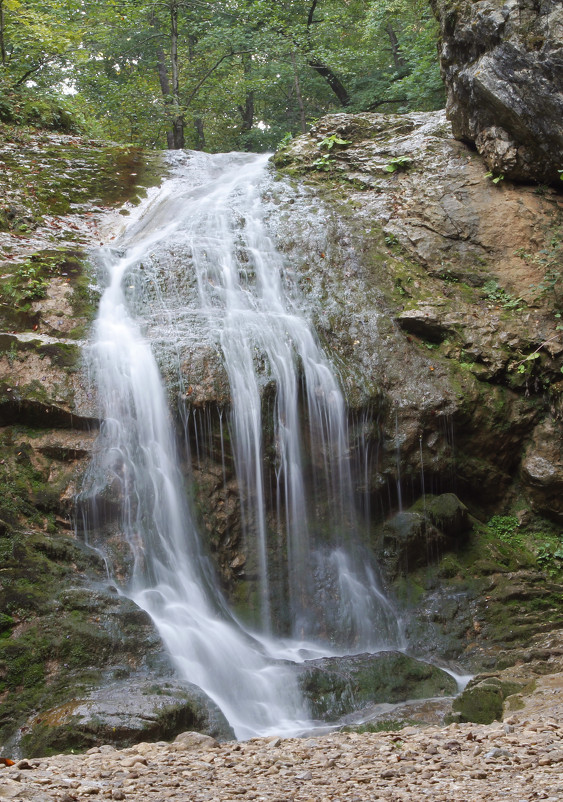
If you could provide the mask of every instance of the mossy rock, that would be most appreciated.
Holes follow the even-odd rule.
[[[229,724],[217,706],[202,690],[191,684],[171,679],[159,678],[155,680],[140,679],[134,676],[121,681],[103,682],[101,687],[92,689],[59,705],[46,710],[28,720],[21,746],[27,756],[47,755],[67,751],[83,751],[94,746],[109,744],[122,748],[144,741],[171,740],[180,733],[188,730],[200,732],[220,740],[232,740],[235,736]]]
[[[455,679],[441,669],[398,652],[383,652],[376,654],[364,654],[307,661],[302,665],[298,682],[310,706],[313,717],[333,722],[341,717],[371,704],[385,702],[402,702],[408,700],[453,695],[457,689]]]
[[[478,677],[471,681],[466,688],[454,701],[452,706],[453,712],[459,714],[457,719],[462,722],[469,722],[483,724],[489,724],[496,720],[502,720],[503,714],[503,707],[505,699],[520,690],[523,685],[516,682],[502,680],[495,676],[491,676],[484,679]]]
[[[424,500],[424,511],[429,520],[442,532],[449,538],[460,541],[471,527],[471,524],[468,513],[468,509],[454,493],[445,493],[438,496],[427,496]],[[416,507],[420,510],[420,501]]]

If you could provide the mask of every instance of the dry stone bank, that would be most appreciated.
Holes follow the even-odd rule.
[[[174,743],[141,744],[119,752],[107,746],[93,748],[86,756],[62,755],[43,759],[23,760],[1,771],[0,790],[1,799],[68,802],[86,798],[104,798],[142,802],[160,802],[166,800],[271,800],[305,802],[332,800],[467,800],[561,800],[563,793],[563,730],[555,719],[543,716],[530,720],[520,717],[509,718],[509,723],[489,725],[451,725],[445,728],[432,727],[419,731],[411,727],[400,731],[369,734],[343,733],[299,739],[257,739],[244,743],[231,742],[219,744],[211,739],[199,743],[181,735]]]
[[[109,745],[91,748],[86,755],[59,755],[47,758],[19,760],[14,766],[0,768],[0,799],[68,802],[91,798],[153,802],[176,800],[195,802],[224,802],[241,799],[286,802],[326,802],[334,800],[359,800],[401,802],[420,800],[448,802],[547,800],[557,802],[563,798],[563,674],[538,678],[534,692],[524,698],[522,710],[493,725],[453,724],[446,727],[406,728],[396,731],[360,734],[342,732],[302,738],[258,738],[240,743],[232,741],[223,743],[197,733],[183,733],[173,742],[141,743],[120,752]]]

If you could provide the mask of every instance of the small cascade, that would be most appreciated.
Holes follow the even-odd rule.
[[[172,177],[114,247],[102,255],[108,278],[90,349],[90,366],[101,403],[103,424],[84,493],[90,499],[113,497],[121,501],[120,529],[131,552],[130,579],[120,589],[151,615],[181,675],[204,689],[226,714],[238,737],[297,730],[308,720],[290,665],[279,660],[308,651],[317,655],[398,647],[399,624],[382,591],[356,516],[345,403],[333,370],[305,314],[297,306],[298,293],[285,274],[283,262],[265,229],[260,192],[266,173],[266,157],[242,154],[181,154],[176,157]],[[202,351],[225,370],[230,394],[229,412],[219,411],[220,463],[225,483],[228,459],[235,464],[244,546],[253,559],[257,575],[259,632],[249,633],[229,611],[193,521],[158,363],[175,374],[179,396],[189,395],[184,354]],[[217,438],[204,409],[181,409],[185,424],[196,433],[194,460],[201,466]],[[287,608],[288,630],[277,634],[274,606]],[[283,645],[272,633],[286,636]]]

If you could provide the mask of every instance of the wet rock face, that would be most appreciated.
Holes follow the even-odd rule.
[[[491,183],[481,158],[452,137],[451,127],[442,112],[401,115],[331,115],[320,120],[307,136],[299,137],[274,156],[280,169],[305,178],[288,203],[282,195],[272,219],[279,245],[297,276],[300,290],[313,307],[322,298],[322,310],[312,312],[320,338],[339,367],[348,402],[352,407],[378,410],[378,431],[364,426],[365,437],[378,438],[378,469],[368,488],[374,497],[397,486],[397,463],[399,459],[404,503],[409,484],[417,498],[423,466],[427,491],[431,480],[439,491],[453,488],[446,478],[455,474],[462,499],[495,502],[507,491],[519,469],[523,444],[535,426],[541,410],[531,398],[560,381],[562,338],[550,305],[558,302],[557,292],[538,292],[550,270],[560,264],[561,216],[557,194],[549,188],[542,194],[509,182]],[[327,171],[315,166],[335,136],[349,144],[331,149]]]
[[[7,746],[34,732],[36,750],[47,748],[35,728],[45,726],[31,719],[40,711],[73,704],[109,676],[129,677],[158,660],[161,644],[149,619],[142,611],[107,587],[106,567],[98,555],[75,537],[75,522],[80,530],[75,499],[91,456],[98,423],[95,397],[83,370],[83,344],[96,310],[97,294],[92,285],[94,269],[87,259],[87,250],[111,239],[123,218],[109,208],[144,191],[138,183],[155,183],[140,178],[145,157],[136,149],[107,146],[67,136],[53,136],[2,129],[0,148],[0,286],[0,565],[0,741]],[[80,740],[79,726],[65,728],[66,748],[72,748],[72,736]],[[170,676],[170,666],[163,667],[159,676]],[[33,183],[27,178],[31,163],[34,167]],[[159,163],[149,158],[157,174]]]
[[[487,0],[483,2],[451,2],[432,0],[431,4],[441,26],[441,68],[447,91],[447,110],[455,137],[475,145],[492,172],[517,180],[533,180],[545,183],[557,183],[563,162],[563,65],[563,6],[551,0],[508,0]]]

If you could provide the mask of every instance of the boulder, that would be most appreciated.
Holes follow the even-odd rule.
[[[204,692],[196,686],[170,678],[157,680],[130,678],[112,682],[56,707],[45,710],[28,721],[22,745],[27,755],[31,756],[72,749],[85,749],[106,744],[121,748],[145,741],[169,740],[184,732],[178,743],[181,749],[187,748],[186,730],[198,731],[207,736],[206,743],[210,743],[214,737],[223,740],[235,739],[234,733],[220,710]]]
[[[455,694],[457,686],[453,677],[437,667],[401,653],[388,651],[375,654],[362,654],[318,659],[304,662],[298,680],[302,690],[309,703],[313,717],[334,722],[339,718],[374,703],[387,702],[400,702],[408,700],[451,695]]]
[[[468,508],[452,493],[445,493],[438,496],[427,495],[423,501],[423,508],[427,517],[446,537],[459,540],[467,532],[471,525],[468,515]]]
[[[457,547],[465,541],[465,536],[471,526],[466,506],[451,492],[437,496],[427,495],[421,498],[407,511],[397,513],[378,528],[376,536],[378,554],[381,565],[387,578],[394,579],[402,572],[407,572],[432,562],[448,548]]]
[[[563,435],[561,422],[548,417],[534,429],[532,440],[525,454],[522,465],[521,475],[527,494],[532,506],[535,511],[559,522],[563,520]]]
[[[441,27],[440,61],[447,92],[447,112],[456,138],[475,145],[493,173],[517,180],[559,183],[563,160],[563,6],[550,0],[506,0],[465,1],[452,3],[447,0],[430,0]]]
[[[471,681],[463,692],[454,701],[452,707],[457,721],[489,724],[496,720],[502,720],[504,699],[520,690],[522,686],[515,683],[501,681],[498,676],[484,677],[480,676]]]

